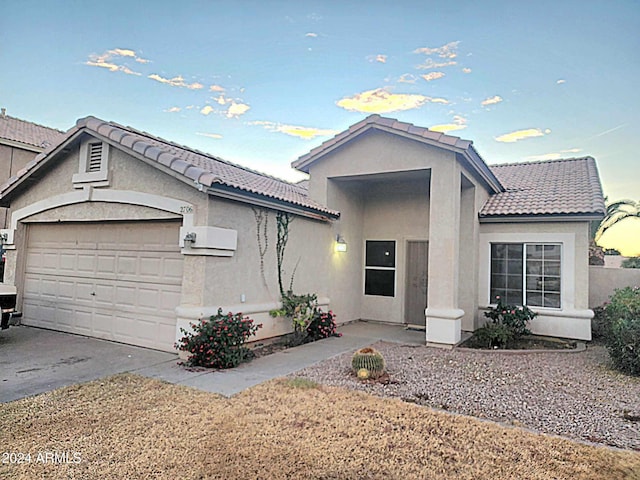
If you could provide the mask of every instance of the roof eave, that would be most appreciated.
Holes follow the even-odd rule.
[[[0,206],[10,206],[7,202],[15,191],[20,189],[34,174],[40,170],[55,157],[66,149],[70,144],[74,142],[81,133],[81,131],[76,129],[70,129],[67,133],[64,139],[49,151],[42,152],[32,160],[25,165],[26,173],[17,178],[16,181],[7,186],[0,193]]]
[[[376,123],[369,122],[354,130],[348,130],[342,133],[343,137],[332,145],[311,156],[303,156],[298,160],[291,163],[292,167],[309,175],[309,167],[319,159],[369,130],[374,129],[400,136],[431,146],[444,149],[464,156],[470,164],[473,170],[493,193],[501,192],[505,190],[497,178],[478,154],[472,146],[470,141],[468,146],[464,148],[445,143],[406,131],[397,129],[392,126],[383,125]]]
[[[601,220],[605,214],[598,212],[580,212],[578,213],[536,214],[492,214],[494,215],[481,214],[477,215],[480,223],[520,223],[543,222],[579,222]]]
[[[42,152],[45,148],[30,144],[18,141],[5,138],[0,138],[0,144],[5,145],[12,147],[18,148],[36,153]]]
[[[331,221],[339,218],[341,213],[329,210],[325,211],[312,208],[300,205],[275,198],[220,184],[215,184],[205,189],[207,193],[212,196],[240,202],[281,211],[321,221]]]

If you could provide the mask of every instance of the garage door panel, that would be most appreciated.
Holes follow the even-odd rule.
[[[175,309],[180,300],[183,262],[178,245],[179,224],[175,222],[136,222],[129,224],[104,222],[100,224],[39,224],[29,225],[23,313],[25,324],[45,327],[138,345],[172,351],[175,332]]]

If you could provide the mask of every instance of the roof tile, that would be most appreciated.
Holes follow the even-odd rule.
[[[592,157],[586,157],[490,166],[493,172],[507,191],[492,195],[485,204],[480,213],[480,217],[493,217],[523,215],[570,215],[574,214],[595,215],[604,214],[605,208],[602,190],[595,161]]]
[[[64,132],[37,124],[6,115],[0,115],[0,141],[3,139],[20,143],[44,149],[52,145],[57,144],[64,135]]]

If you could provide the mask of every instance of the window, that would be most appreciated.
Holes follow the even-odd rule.
[[[387,296],[391,297],[395,296],[395,241],[366,241],[365,264],[365,294],[370,295]]]
[[[108,169],[109,145],[94,138],[90,140],[85,141],[80,145],[79,160],[79,166],[78,173],[73,175],[73,182],[75,187],[80,188],[85,184],[90,184],[94,186],[108,186]]]
[[[561,244],[493,243],[491,247],[491,276],[490,293],[492,303],[499,295],[505,303],[512,304],[556,308],[561,308]]]

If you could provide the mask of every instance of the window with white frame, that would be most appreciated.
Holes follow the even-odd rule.
[[[561,276],[562,248],[561,244],[543,243],[491,243],[491,274],[490,287],[491,303],[495,302],[498,296],[507,304],[557,308],[561,308]]]
[[[366,241],[365,252],[365,295],[373,295],[395,297],[395,284],[396,266],[395,241],[386,241],[373,240]]]

